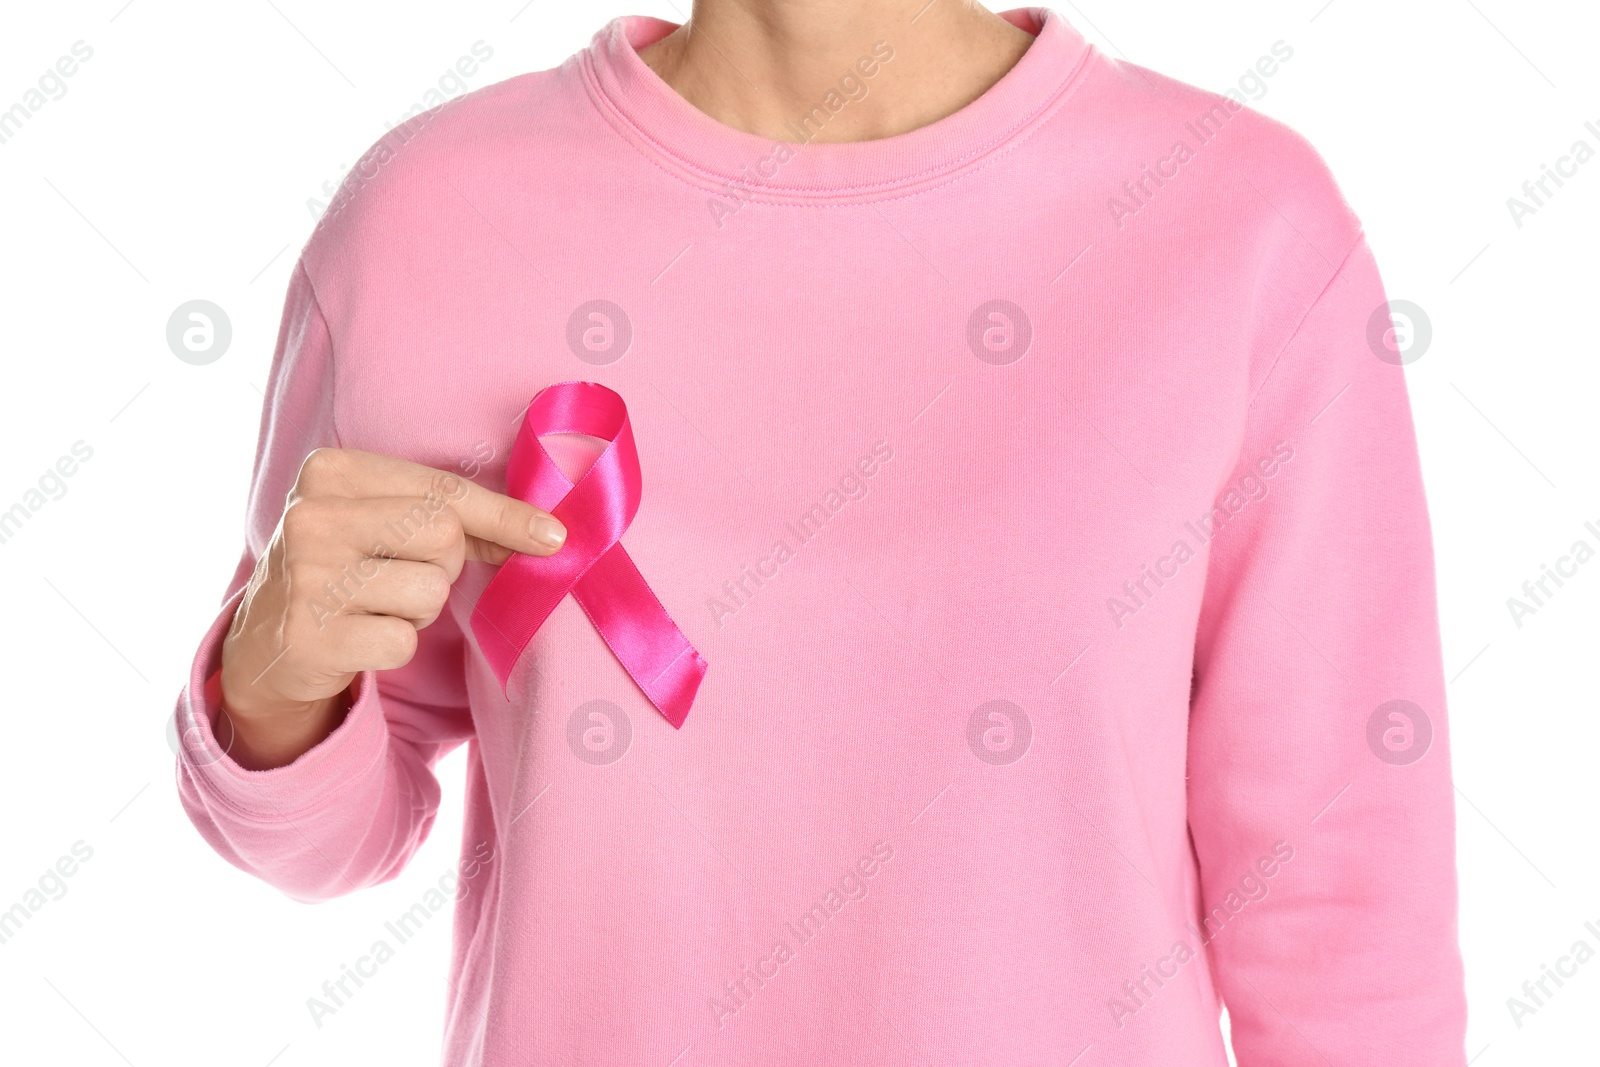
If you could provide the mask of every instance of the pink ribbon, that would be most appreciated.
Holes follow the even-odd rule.
[[[552,556],[513,555],[492,579],[473,610],[472,628],[504,691],[512,668],[537,630],[570,591],[628,674],[675,729],[683,724],[708,665],[674,623],[619,541],[637,513],[642,493],[641,471],[625,404],[617,393],[594,382],[572,381],[547,386],[532,399],[512,450],[507,471],[507,493],[554,514],[569,531],[565,545]],[[581,433],[611,442],[575,485],[563,474],[538,439],[553,433]]]

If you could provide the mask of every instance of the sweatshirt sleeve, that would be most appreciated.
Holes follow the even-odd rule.
[[[1202,914],[1197,918],[1229,1016],[1239,1067],[1402,1067],[1462,1067],[1466,999],[1458,942],[1453,799],[1430,527],[1403,369],[1378,355],[1371,324],[1386,301],[1372,251],[1360,237],[1255,390],[1230,488],[1244,504],[1215,536],[1197,637],[1189,746],[1189,823],[1200,872]]]
[[[440,793],[431,767],[472,731],[464,682],[464,637],[448,612],[420,633],[416,656],[400,670],[361,673],[346,693],[347,715],[328,737],[288,766],[262,771],[244,769],[223,751],[214,734],[220,696],[220,652],[248,579],[277,526],[303,460],[314,448],[338,445],[333,418],[332,340],[303,261],[290,280],[266,392],[247,517],[246,546],[221,610],[200,643],[187,685],[176,702],[177,786],[184,810],[205,839],[224,859],[304,902],[323,900],[394,878],[430,832]]]

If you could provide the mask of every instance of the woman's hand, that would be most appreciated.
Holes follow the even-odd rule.
[[[222,719],[215,725],[218,742],[239,765],[258,770],[286,765],[327,736],[343,720],[343,694],[358,672],[402,667],[415,654],[419,631],[438,618],[466,559],[502,564],[514,552],[551,555],[564,543],[566,532],[557,519],[528,503],[486,490],[459,475],[368,452],[323,447],[308,456],[289,495],[285,512],[250,580],[222,650]]]

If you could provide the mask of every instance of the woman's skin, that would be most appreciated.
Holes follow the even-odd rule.
[[[482,488],[459,476],[389,457],[345,449],[320,449],[307,458],[287,499],[284,516],[257,564],[222,649],[222,715],[214,729],[219,742],[243,768],[266,769],[288,765],[340,725],[348,706],[344,694],[359,672],[402,667],[415,653],[419,631],[437,619],[467,558],[499,565],[514,551],[543,556],[558,551],[566,533],[552,516],[524,502]],[[674,90],[714,120],[771,140],[793,140],[788,122],[814,109],[880,40],[893,47],[893,61],[880,67],[872,91],[832,117],[813,140],[838,142],[887,138],[938,121],[979,97],[1014,65],[1034,37],[968,0],[696,0],[691,18],[667,37],[641,50],[641,58]],[[399,544],[386,530],[410,530]]]
[[[459,475],[376,454],[325,447],[308,456],[288,497],[284,515],[256,566],[221,652],[222,719],[214,727],[218,741],[236,762],[251,770],[287,765],[324,738],[342,722],[347,707],[341,696],[361,670],[403,667],[416,651],[418,632],[437,619],[467,558],[501,564],[514,551],[549,556],[565,541],[565,530],[555,518],[527,503],[482,488]]]
[[[813,140],[819,143],[887,138],[927,125],[954,112],[980,96],[1014,65],[1033,41],[1033,36],[970,0],[696,0],[691,18],[668,36],[639,50],[640,57],[677,93],[720,123],[773,140],[794,140],[786,124],[816,107],[880,40],[893,48],[893,58],[874,78],[872,91],[832,117]]]

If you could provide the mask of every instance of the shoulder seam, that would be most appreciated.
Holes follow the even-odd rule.
[[[329,410],[329,426],[335,447],[344,448],[337,424],[338,411],[337,400],[337,358],[332,331],[320,299],[315,281],[305,261],[305,256],[303,251],[296,264],[296,269],[304,274],[315,312],[317,317],[328,336],[328,349],[329,353],[326,379],[328,383],[330,405]]]
[[[1297,320],[1294,328],[1274,356],[1260,382],[1252,392],[1246,407],[1247,412],[1253,410],[1256,401],[1275,372],[1284,354],[1297,338],[1307,319],[1329,290],[1342,274],[1350,259],[1365,241],[1365,233],[1363,228],[1358,231],[1355,239],[1314,299],[1310,301]]]

